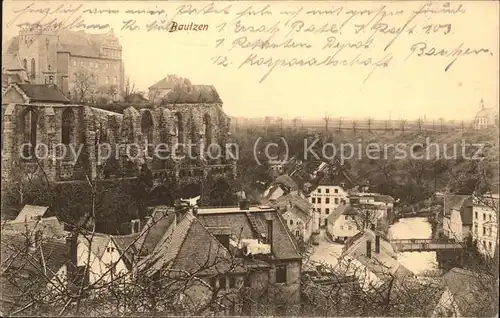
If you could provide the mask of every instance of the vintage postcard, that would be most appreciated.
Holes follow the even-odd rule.
[[[399,317],[498,317],[499,251],[499,2],[493,1],[29,1],[4,1],[2,13],[1,240],[0,316],[246,316]]]

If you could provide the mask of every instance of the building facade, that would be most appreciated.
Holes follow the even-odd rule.
[[[343,189],[341,185],[335,185],[328,181],[330,180],[325,180],[320,182],[316,189],[310,193],[309,199],[314,209],[319,215],[318,226],[322,227],[327,225],[327,218],[333,210],[340,206],[344,204],[348,201],[348,193]]]
[[[79,86],[84,81],[90,88],[89,93],[113,87],[118,95],[124,91],[124,65],[122,59],[122,48],[117,37],[111,28],[107,33],[95,34],[90,34],[83,31],[57,30],[31,28],[20,30],[19,35],[13,38],[8,45],[6,53],[17,55],[25,71],[31,84],[45,84],[47,79],[43,73],[53,72],[53,82],[67,95],[79,94]],[[91,96],[83,96],[84,100]]]
[[[473,205],[471,197],[466,195],[446,195],[444,199],[443,235],[458,242],[462,242],[470,235],[473,216]]]
[[[486,256],[493,257],[498,246],[498,238],[497,234],[498,228],[498,195],[495,195],[487,197],[474,198],[474,202],[472,214],[473,220],[472,236],[475,241],[480,252]]]

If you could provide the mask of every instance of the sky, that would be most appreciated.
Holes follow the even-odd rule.
[[[450,5],[451,10],[463,5],[456,13],[421,13],[410,21],[414,13],[424,4],[417,1],[369,2],[350,3],[317,1],[273,2],[218,2],[211,7],[209,2],[91,1],[44,2],[3,1],[3,41],[19,33],[19,24],[39,22],[43,25],[51,20],[66,21],[63,28],[78,17],[86,24],[109,25],[100,31],[88,30],[92,33],[105,32],[111,27],[122,45],[126,74],[142,91],[170,73],[189,78],[195,84],[210,84],[215,86],[224,102],[224,109],[229,115],[255,117],[271,116],[320,118],[327,114],[332,117],[414,119],[425,116],[429,118],[472,119],[479,108],[481,97],[487,107],[498,108],[499,41],[498,2],[461,2]],[[337,52],[334,58],[351,62],[357,55],[362,62],[371,57],[371,63],[380,62],[378,67],[361,65],[347,66],[280,66],[281,61],[297,59],[321,61]],[[180,24],[207,25],[208,30],[171,32],[146,29],[154,21],[174,21]],[[455,56],[416,56],[424,44],[427,44],[427,53],[435,54],[444,49],[448,55],[456,48],[476,50],[480,53],[459,56],[449,69],[445,69]],[[265,40],[271,36],[271,43],[295,43],[297,47],[259,48],[242,48],[243,44],[255,43],[258,39]],[[261,83],[260,81],[270,68],[264,65],[249,65],[252,54],[254,62],[279,63]],[[305,14],[311,10],[336,10],[336,14]],[[135,20],[136,30],[122,28],[127,20]],[[395,36],[395,31],[404,26],[403,30],[384,52],[384,48]],[[338,33],[320,31],[338,27],[346,22]],[[149,10],[155,12],[131,13],[125,10]],[[357,33],[355,25],[366,25],[365,29]],[[443,9],[443,3],[438,2],[432,10]],[[97,12],[99,10],[116,10],[116,13]],[[229,64],[225,67],[216,63],[224,64],[224,55]],[[408,33],[411,26],[415,26],[412,33]],[[266,32],[251,32],[259,29]],[[328,42],[334,47],[325,47]],[[373,24],[382,17],[378,25]],[[220,30],[222,22],[226,26]]]

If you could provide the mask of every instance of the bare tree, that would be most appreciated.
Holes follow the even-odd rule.
[[[132,102],[132,98],[137,92],[136,93],[135,83],[131,83],[130,78],[131,77],[127,77],[125,84],[125,88],[123,96],[124,100],[126,103],[130,103]]]
[[[358,121],[354,120],[352,122],[352,128],[354,133],[356,133],[357,129],[357,122]]]
[[[440,132],[444,132],[444,119],[442,116],[440,119],[439,117],[440,127]]]
[[[325,113],[324,117],[323,118],[323,119],[325,123],[325,131],[327,131],[328,133],[329,125],[331,118],[328,114],[329,113]]]
[[[370,117],[367,119],[368,131],[371,132],[372,120],[372,118]]]
[[[72,89],[72,94],[71,96],[74,101],[78,102],[82,102],[91,98],[89,96],[96,88],[96,74],[92,71],[88,69],[84,68],[79,68],[73,73],[74,79],[74,85]]]
[[[401,119],[400,122],[400,126],[402,133],[404,133],[406,124],[408,122],[404,119]]]
[[[417,125],[420,133],[421,131],[422,133],[423,120],[420,116],[417,120]]]

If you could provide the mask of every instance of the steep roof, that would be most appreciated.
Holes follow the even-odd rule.
[[[2,55],[2,70],[8,70],[12,71],[16,70],[24,70],[24,67],[21,62],[17,53],[8,53]]]
[[[127,266],[131,268],[135,256],[138,252],[136,243],[139,237],[140,233],[134,233],[134,234],[114,236],[111,237],[120,253],[123,257],[122,258]]]
[[[176,226],[172,234],[166,233],[153,252],[146,258],[142,261],[140,266],[146,266],[150,274],[166,268],[183,271],[190,273],[205,274],[210,274],[227,271],[231,268],[229,251],[203,226],[200,221],[189,212],[182,219]]]
[[[498,111],[497,109],[491,108],[484,108],[482,109],[476,113],[476,117],[491,117],[494,113]]]
[[[172,74],[167,75],[167,76],[148,88],[149,89],[173,89],[178,86],[182,86],[186,85],[191,86],[192,84],[190,80],[186,78],[173,74]]]
[[[65,240],[53,239],[44,238],[41,242],[39,248],[33,249],[27,248],[25,237],[18,235],[9,235],[2,232],[1,249],[1,259],[2,275],[0,275],[0,289],[2,290],[0,300],[11,303],[16,302],[20,304],[31,301],[36,297],[40,295],[40,291],[47,285],[47,278],[51,279],[68,260],[68,250]]]
[[[143,253],[148,253],[153,251],[162,239],[165,233],[170,226],[175,222],[176,218],[175,209],[165,206],[158,206],[154,208],[154,209],[150,218],[143,228],[141,232],[140,236],[137,241],[137,250]]]
[[[334,209],[327,218],[329,222],[334,222],[342,215],[357,215],[356,211],[353,209],[351,205],[347,204],[343,205],[341,205]]]
[[[463,225],[471,225],[473,217],[472,216],[472,206],[473,204],[471,195],[445,195],[444,200],[444,215],[449,217],[452,210],[456,210],[460,212],[461,217]]]
[[[16,218],[15,221],[19,222],[23,222],[33,220],[39,217],[43,217],[49,208],[47,206],[43,206],[25,205]]]
[[[38,84],[11,84],[7,90],[12,89],[20,90],[24,94],[23,98],[29,98],[29,102],[44,102],[61,103],[68,104],[70,101],[57,87],[56,85]]]
[[[303,198],[296,192],[292,192],[288,194],[277,199],[277,200],[271,204],[273,205],[285,210],[282,212],[290,211],[296,215],[300,218],[305,222],[309,221],[312,218],[311,213],[313,206],[309,201]]]
[[[375,253],[375,239],[376,235],[372,230],[367,230],[363,233],[361,233],[353,238],[344,248],[346,249],[341,256],[353,258],[357,260],[377,276],[388,274],[391,274],[400,277],[409,276],[413,276],[412,272],[401,264],[397,259],[397,255],[390,242],[381,237],[380,238],[380,253]],[[372,250],[371,254],[371,258],[368,258],[367,253],[366,241],[372,241],[371,248]]]
[[[80,244],[84,244],[88,246],[90,245],[91,246],[91,250],[94,255],[100,259],[104,254],[109,243],[111,239],[111,235],[100,233],[96,233],[92,234],[86,235],[79,235],[78,240]]]
[[[206,212],[202,213],[198,212],[198,218],[204,226],[208,228],[219,227],[229,227],[233,236],[238,238],[247,239],[257,239],[251,222],[255,223],[258,233],[267,233],[267,220],[273,220],[273,252],[278,259],[297,259],[301,258],[296,246],[285,225],[276,210],[264,210],[262,211],[252,210],[248,213],[253,220],[252,222],[245,211],[241,211],[236,206],[231,212],[215,213]]]
[[[395,201],[393,197],[392,196],[380,194],[381,195],[375,194],[374,197],[375,201],[378,202],[391,203]]]
[[[290,176],[286,175],[281,175],[275,179],[274,182],[276,184],[281,184],[291,189],[297,189],[297,184]]]
[[[445,285],[452,295],[456,305],[458,306],[460,313],[463,317],[492,317],[498,314],[498,309],[494,305],[499,303],[493,300],[496,299],[495,285],[493,277],[483,273],[478,273],[458,268],[453,268],[442,277]],[[484,312],[484,307],[488,304],[492,304],[488,311]]]

